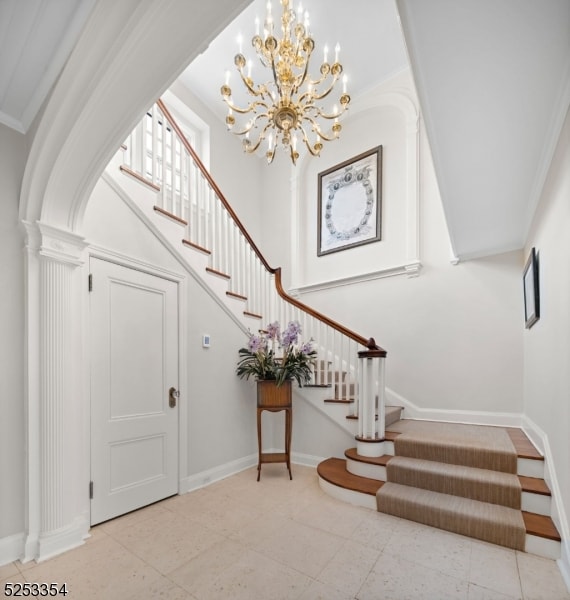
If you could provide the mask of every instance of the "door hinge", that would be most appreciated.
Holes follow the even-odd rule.
[[[93,276],[94,275],[90,274],[88,276],[88,291],[91,292],[93,291]]]
[[[93,499],[93,488],[94,486],[93,481],[90,481],[89,486],[89,498],[92,499]]]

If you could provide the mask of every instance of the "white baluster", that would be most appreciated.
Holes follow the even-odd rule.
[[[162,188],[162,184],[160,180],[160,171],[158,147],[159,128],[158,117],[158,110],[155,104],[151,111],[151,148],[149,148],[151,159],[151,176],[153,184],[158,185]]]

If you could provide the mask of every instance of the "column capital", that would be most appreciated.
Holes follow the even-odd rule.
[[[68,230],[63,230],[38,221],[36,224],[39,235],[37,236],[32,233],[32,227],[28,224],[24,223],[28,234],[28,239],[31,244],[38,243],[40,256],[50,258],[59,262],[77,266],[84,264],[83,252],[88,245],[84,237]]]

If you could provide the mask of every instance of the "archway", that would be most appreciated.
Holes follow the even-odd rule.
[[[250,0],[225,0],[197,5],[187,0],[156,2],[152,0],[98,0],[85,28],[43,111],[33,140],[23,180],[19,216],[26,229],[26,378],[27,462],[26,485],[26,536],[21,558],[41,560],[82,543],[89,529],[88,470],[87,361],[85,339],[83,268],[86,244],[82,234],[83,216],[91,190],[110,158],[144,111],[207,44]]]

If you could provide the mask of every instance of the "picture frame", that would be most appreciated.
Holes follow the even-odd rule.
[[[377,146],[318,174],[318,219],[317,256],[322,256],[381,240],[382,202],[382,146]]]
[[[540,318],[539,274],[538,255],[535,248],[533,246],[524,268],[523,277],[525,327],[529,330]]]

